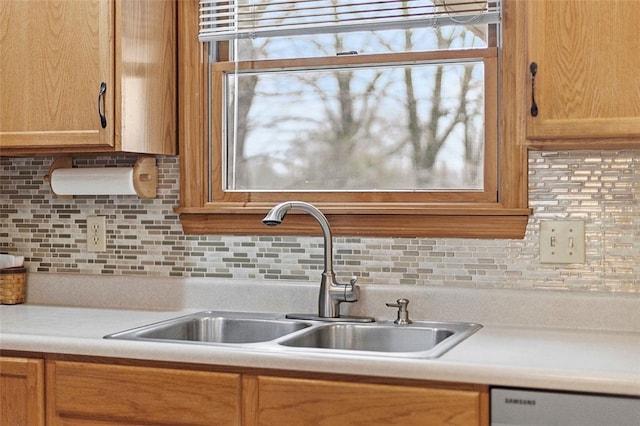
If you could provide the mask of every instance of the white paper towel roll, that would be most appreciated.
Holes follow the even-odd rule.
[[[119,167],[105,168],[62,168],[53,170],[50,175],[50,182],[53,192],[59,195],[137,195],[134,185],[133,178],[133,168]]]

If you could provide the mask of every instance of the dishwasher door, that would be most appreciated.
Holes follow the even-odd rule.
[[[505,388],[491,388],[491,426],[640,426],[640,398],[567,393],[546,391],[535,391]]]

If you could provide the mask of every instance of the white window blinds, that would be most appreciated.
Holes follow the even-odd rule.
[[[397,29],[419,27],[431,27],[449,25],[470,25],[499,23],[501,13],[500,0],[296,0],[200,0],[200,33],[199,37],[201,41],[215,41],[245,38],[265,37],[372,30]]]

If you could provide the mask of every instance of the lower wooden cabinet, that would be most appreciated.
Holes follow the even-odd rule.
[[[129,425],[136,424],[181,426],[217,425],[224,426],[240,425],[240,408],[241,376],[238,374],[164,368],[130,366],[61,361],[48,361],[47,366],[47,426],[64,425]]]
[[[244,407],[246,426],[258,426],[285,425],[297,426],[306,425],[329,426],[419,425],[423,426],[454,425],[467,426],[488,425],[488,398],[486,392],[469,386],[452,389],[440,387],[411,386],[310,379],[289,378],[269,376],[245,377],[243,382],[245,395]]]
[[[165,425],[178,426],[220,425],[225,426],[317,426],[438,425],[489,426],[487,386],[362,378],[305,373],[260,374],[242,370],[227,372],[198,370],[196,366],[152,363],[123,360],[114,365],[105,360],[81,359],[37,359],[0,357],[0,425],[44,425],[51,426]]]
[[[44,361],[40,359],[1,356],[0,361],[0,425],[41,426],[45,424],[44,391]]]

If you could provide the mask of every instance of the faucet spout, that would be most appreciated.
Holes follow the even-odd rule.
[[[359,287],[355,284],[356,280],[354,277],[349,284],[341,284],[336,281],[336,277],[333,268],[333,246],[332,235],[329,223],[325,215],[317,208],[311,204],[300,201],[287,201],[274,206],[262,220],[265,225],[272,226],[276,226],[282,223],[287,213],[291,210],[299,210],[309,214],[316,219],[322,230],[324,241],[324,270],[322,273],[318,306],[318,316],[321,318],[340,318],[339,304],[343,302],[356,302],[359,296]]]
[[[272,208],[262,221],[266,226],[276,226],[282,223],[287,213],[291,210],[299,210],[308,213],[317,220],[322,230],[324,241],[324,269],[323,273],[334,277],[333,264],[333,260],[332,235],[329,223],[326,217],[321,211],[311,204],[299,201],[289,201],[278,204]]]

